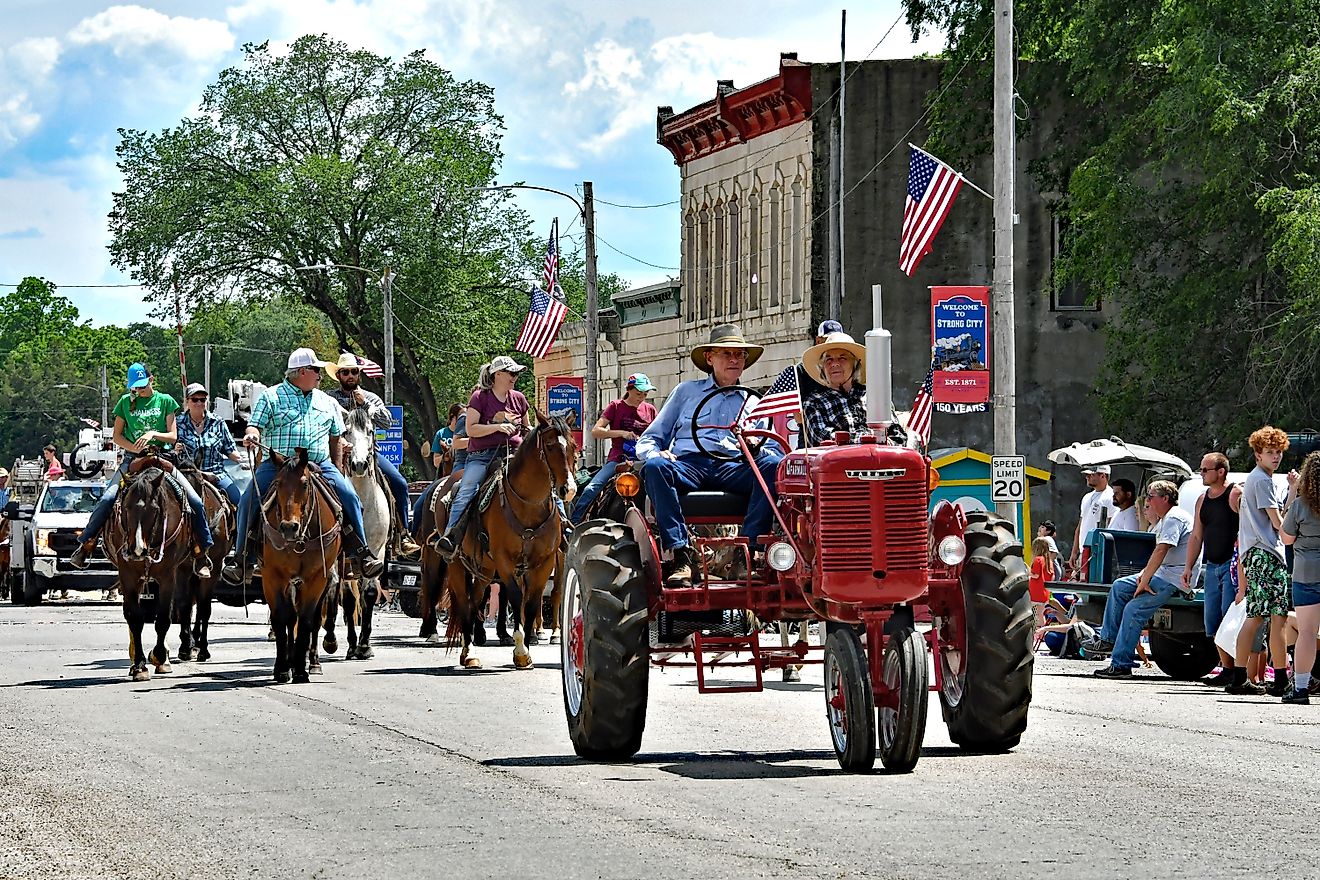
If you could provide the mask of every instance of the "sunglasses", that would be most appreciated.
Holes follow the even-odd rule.
[[[314,366],[302,367],[302,369],[309,370],[319,375],[322,373],[322,368]]]
[[[189,398],[189,402],[199,402],[203,403],[207,402],[208,398],[207,396],[195,396]]]
[[[356,368],[346,368],[338,371],[338,375],[359,375],[361,371]]]

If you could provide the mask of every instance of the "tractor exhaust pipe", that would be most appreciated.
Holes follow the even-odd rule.
[[[873,301],[873,328],[865,333],[867,386],[867,425],[876,430],[878,435],[883,436],[883,431],[893,422],[892,373],[892,336],[883,326],[881,285],[875,283],[872,287]]]

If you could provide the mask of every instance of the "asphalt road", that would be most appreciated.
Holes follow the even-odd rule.
[[[515,673],[508,648],[483,648],[485,671],[456,671],[454,654],[419,644],[414,621],[393,613],[378,617],[375,659],[361,663],[327,658],[324,676],[304,686],[273,684],[263,608],[217,610],[211,663],[175,664],[175,673],[138,685],[127,680],[126,629],[116,606],[75,603],[0,609],[0,874],[5,878],[457,877],[580,878],[780,877],[1111,878],[1315,877],[1320,860],[1313,843],[1320,762],[1320,707],[1287,707],[1265,698],[1236,698],[1146,672],[1130,683],[1092,680],[1090,663],[1040,661],[1029,731],[1016,752],[996,757],[964,756],[948,742],[933,698],[923,757],[912,775],[849,776],[839,772],[828,740],[818,668],[805,670],[803,684],[771,684],[763,695],[700,696],[688,674],[653,672],[644,751],[632,765],[592,765],[574,758],[563,722],[556,646],[534,648],[535,669]]]

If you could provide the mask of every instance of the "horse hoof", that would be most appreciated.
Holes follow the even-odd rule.
[[[209,650],[203,649],[196,653],[196,662],[207,662],[211,657]]]
[[[532,631],[527,634],[525,642],[528,646],[533,646],[541,644],[541,638],[538,632]]]
[[[173,670],[171,665],[167,662],[162,662],[164,663],[155,664],[155,669],[156,673],[162,675],[171,674]]]
[[[482,668],[482,663],[480,659],[475,657],[470,657],[462,661],[463,667],[469,669],[478,669]]]
[[[310,682],[309,672],[295,672],[292,677],[292,683],[297,684],[305,684]]]
[[[548,643],[551,645],[556,645],[560,644],[560,636],[557,630],[549,635]]]
[[[320,663],[309,666],[308,671],[309,675],[323,675],[323,669]]]
[[[276,642],[276,636],[275,632],[272,627],[268,632],[267,637],[267,642]]]
[[[359,648],[355,645],[349,647],[345,655],[345,660],[355,660],[359,659],[358,651],[359,653]]]
[[[524,655],[517,655],[515,654],[513,658],[514,664],[516,669],[527,669],[532,667],[532,659],[530,654]]]
[[[425,639],[425,643],[429,645],[438,645],[442,644],[443,640],[438,633],[433,633]]]
[[[487,643],[487,637],[483,626],[478,625],[473,635],[472,642],[475,646],[484,647]]]
[[[374,652],[372,648],[368,645],[359,645],[357,655],[357,659],[362,660],[368,660],[373,658]]]
[[[513,647],[515,643],[513,638],[508,635],[499,636],[499,644],[503,647]]]
[[[322,646],[325,653],[333,655],[338,651],[338,644],[337,640],[334,636],[327,634],[323,639]]]
[[[290,674],[288,670],[276,670],[274,673],[274,681],[278,683],[288,683],[290,680]]]
[[[131,670],[130,675],[131,680],[135,682],[145,682],[150,680],[151,674],[146,668],[137,669]]]

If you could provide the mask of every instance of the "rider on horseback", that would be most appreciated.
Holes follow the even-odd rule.
[[[344,352],[335,366],[339,387],[330,391],[330,395],[348,412],[361,408],[366,409],[374,426],[380,429],[388,429],[392,423],[392,416],[380,397],[360,387],[361,363],[353,353]],[[407,482],[397,469],[379,450],[376,456],[377,466],[385,478],[394,501],[400,529],[397,535],[402,556],[413,556],[420,552],[420,546],[412,539],[409,519],[410,503]]]
[[[134,363],[127,370],[127,392],[118,400],[113,411],[114,418],[113,443],[125,452],[119,469],[111,476],[83,531],[78,537],[79,546],[68,560],[71,565],[81,569],[87,567],[87,557],[95,548],[99,534],[109,517],[124,477],[132,461],[150,450],[157,452],[168,450],[177,441],[176,422],[178,404],[170,395],[154,390],[152,376],[142,363]],[[166,470],[170,482],[188,503],[196,546],[194,552],[194,568],[199,577],[210,577],[211,571],[205,551],[211,546],[212,540],[203,501],[189,483],[171,467]]]
[[[335,466],[340,436],[343,432],[342,409],[332,398],[317,389],[323,369],[332,365],[318,359],[311,349],[301,347],[290,354],[284,382],[262,393],[254,405],[244,438],[246,445],[264,444],[270,451],[295,458],[299,448],[305,448],[310,462],[315,463],[335,491],[343,510],[346,526],[343,537],[347,553],[357,559],[365,577],[378,577],[384,566],[369,550],[365,541],[361,503],[351,484]],[[240,503],[235,541],[235,563],[225,565],[223,575],[228,582],[236,583],[251,578],[253,561],[247,558],[246,550],[251,526],[258,519],[257,508],[278,472],[273,458],[267,458],[258,468]]]
[[[194,463],[199,471],[215,476],[215,483],[224,493],[236,510],[240,500],[241,490],[224,468],[223,462],[226,457],[247,470],[248,465],[237,451],[232,435],[224,422],[207,412],[206,406],[209,400],[208,390],[200,383],[190,383],[185,391],[187,407],[183,418],[176,422],[179,453]]]

